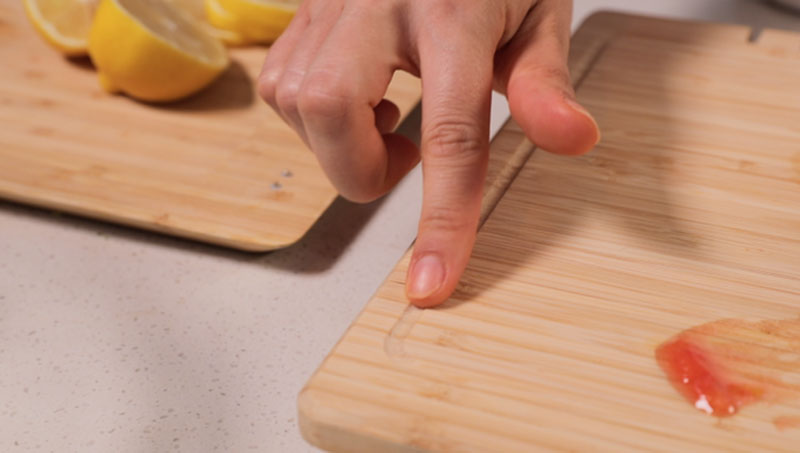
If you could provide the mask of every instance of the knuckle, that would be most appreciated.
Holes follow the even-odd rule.
[[[325,119],[341,118],[350,108],[353,102],[353,96],[348,85],[339,78],[324,74],[309,75],[298,92],[297,105],[301,116]]]
[[[455,0],[430,0],[427,5],[428,7],[425,12],[427,16],[433,20],[440,18],[451,18],[460,13],[463,9],[462,2]]]
[[[467,231],[473,229],[477,229],[477,220],[465,215],[463,208],[451,205],[438,205],[433,207],[420,220],[420,230],[433,231],[439,231],[447,233],[451,233]]]
[[[258,81],[257,88],[259,96],[270,105],[274,107],[276,106],[276,92],[278,87],[279,73],[273,69],[265,69],[260,75]]]
[[[486,41],[489,30],[500,35],[502,31],[497,25],[502,25],[505,15],[505,6],[488,9],[484,8],[482,2],[467,2],[460,0],[427,0],[417,11],[422,16],[418,19],[423,23],[429,25],[421,30],[423,36],[435,37],[439,39],[449,39],[452,33],[458,33],[462,38],[466,37],[474,39],[473,43],[477,44]]]
[[[293,115],[297,113],[298,109],[297,103],[298,103],[299,84],[293,81],[284,79],[277,86],[274,97],[274,101],[281,112],[287,115]]]
[[[427,135],[428,155],[435,158],[449,159],[458,158],[478,158],[488,146],[488,137],[483,137],[482,128],[461,120],[442,120],[431,125]]]
[[[381,178],[374,174],[357,172],[352,172],[337,179],[332,179],[332,181],[342,197],[352,202],[359,203],[367,203],[373,201],[381,196],[385,193]]]

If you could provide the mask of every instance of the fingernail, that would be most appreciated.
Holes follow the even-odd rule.
[[[411,299],[423,299],[429,296],[435,292],[442,286],[444,278],[444,267],[438,256],[432,254],[428,254],[417,260],[414,264],[411,272],[409,276],[409,283],[407,289],[407,296]]]
[[[591,120],[594,125],[597,132],[597,136],[595,144],[599,143],[600,139],[601,139],[599,126],[593,116],[581,105],[576,101],[569,97],[565,97],[565,102],[575,111],[586,117]]]

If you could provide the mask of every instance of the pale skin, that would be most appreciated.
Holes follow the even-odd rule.
[[[312,149],[331,182],[345,198],[358,202],[372,201],[392,189],[421,159],[423,172],[423,206],[406,284],[407,299],[416,306],[433,307],[449,298],[466,266],[474,244],[489,153],[488,135],[492,88],[507,95],[512,116],[533,143],[550,152],[573,155],[587,153],[599,140],[598,126],[587,111],[576,102],[567,67],[572,0],[304,0],[291,24],[270,50],[259,80],[259,93]],[[383,98],[394,71],[404,70],[421,77],[423,87],[421,147],[392,132],[400,117],[398,107]]]

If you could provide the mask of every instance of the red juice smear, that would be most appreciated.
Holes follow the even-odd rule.
[[[734,414],[744,406],[761,401],[777,403],[800,398],[800,319],[752,321],[724,319],[690,328],[662,344],[656,351],[656,359],[674,388],[699,410],[716,417],[726,417]],[[779,429],[788,429],[797,419],[789,416],[773,420]]]
[[[733,381],[728,370],[716,361],[711,352],[706,350],[701,341],[685,333],[661,345],[656,352],[658,362],[673,386],[697,409],[711,415],[721,417],[732,416],[743,406],[760,400],[765,392],[765,388],[754,385],[747,385]]]
[[[791,429],[800,429],[800,416],[778,416],[773,419],[773,423],[778,430],[783,431]]]

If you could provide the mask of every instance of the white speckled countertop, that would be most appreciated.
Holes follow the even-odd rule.
[[[315,451],[301,439],[296,426],[295,395],[413,240],[418,215],[421,177],[417,170],[387,199],[362,207],[338,199],[306,237],[292,248],[264,255],[245,254],[87,220],[0,202],[0,451],[185,452],[296,452]],[[649,1],[627,0],[576,0],[575,24],[595,10],[605,8],[800,30],[800,20],[756,1],[712,0]],[[502,103],[497,103],[493,123],[500,126],[507,111]]]

